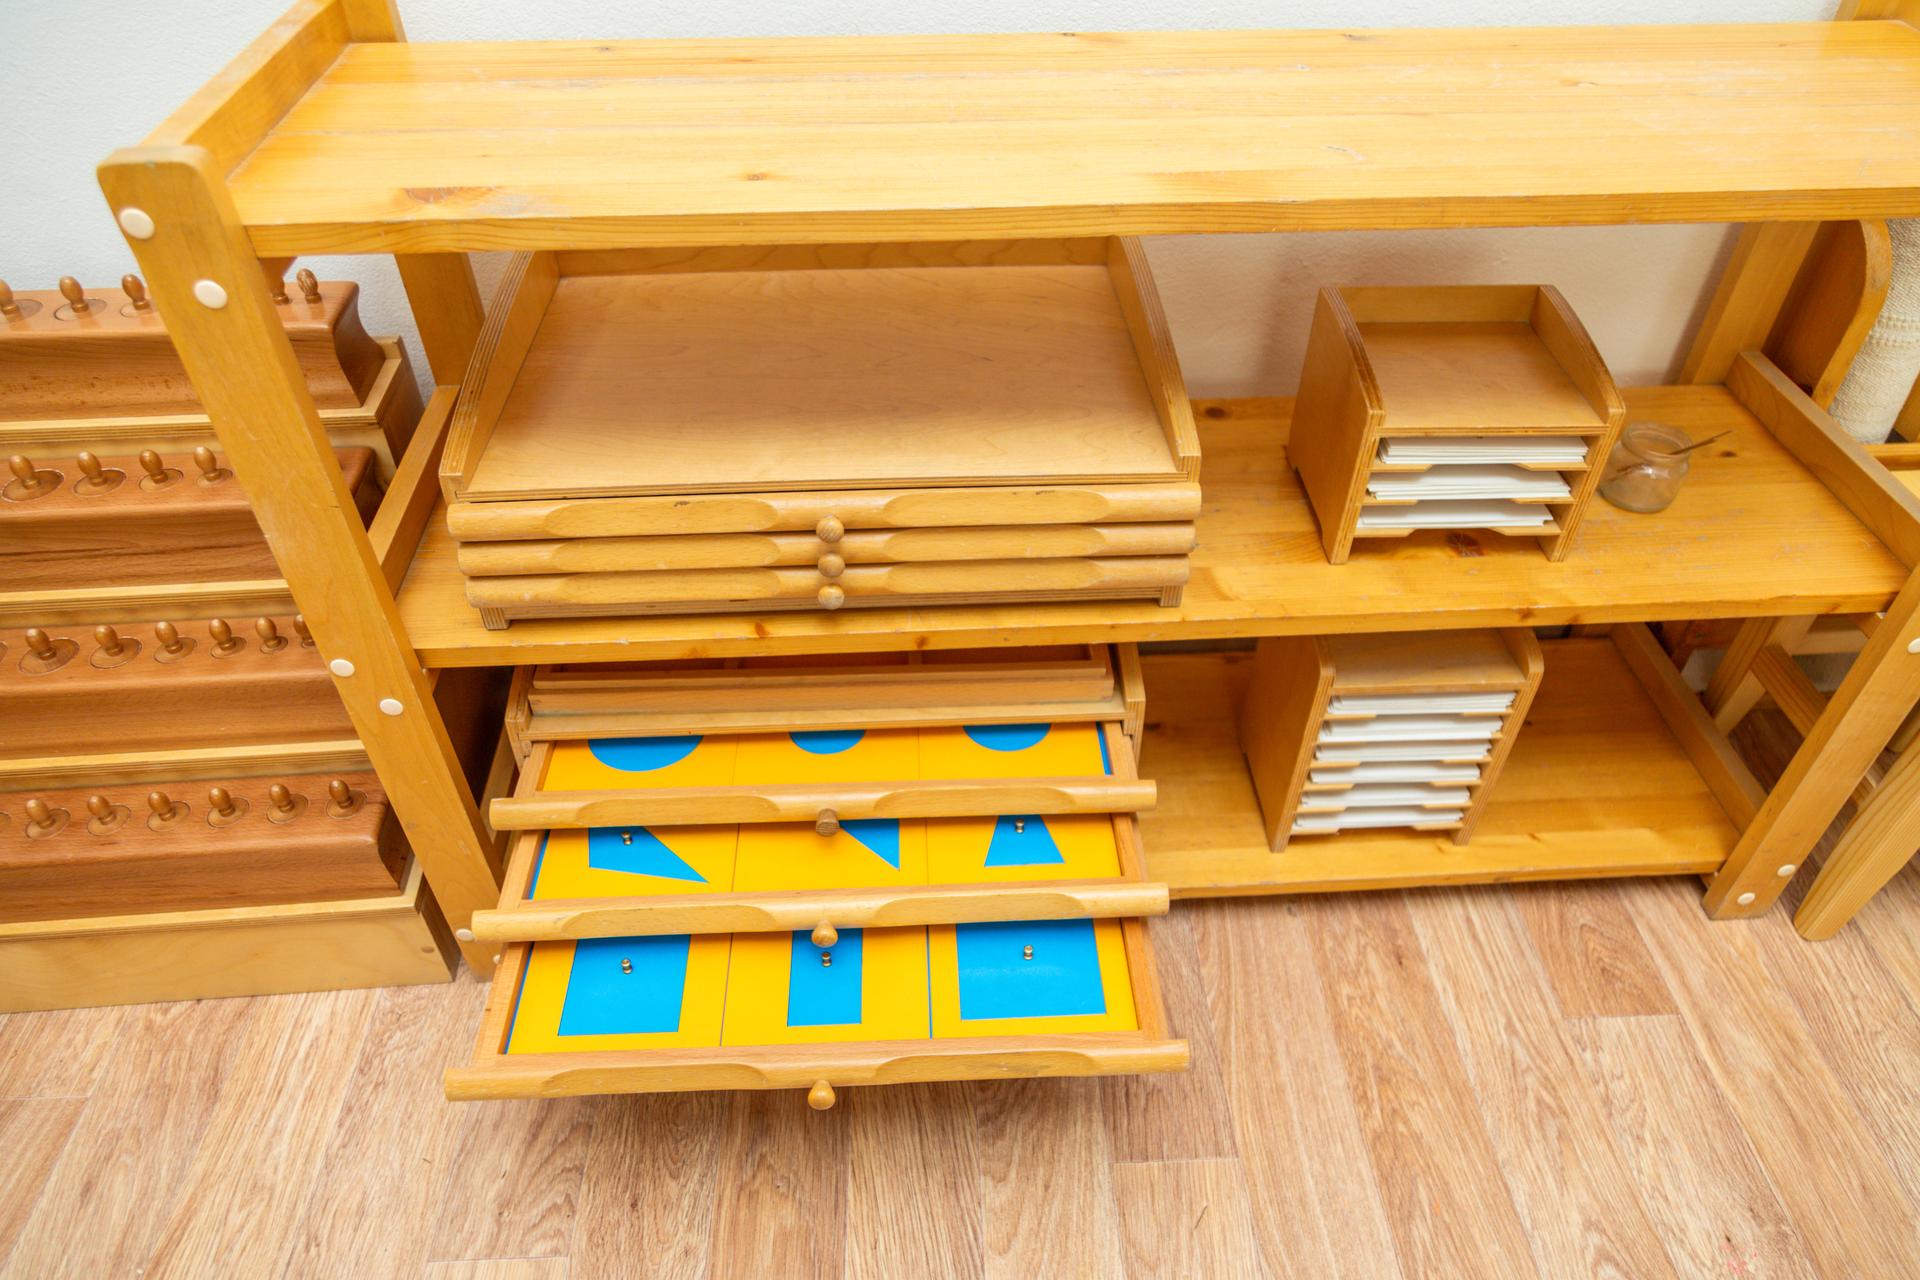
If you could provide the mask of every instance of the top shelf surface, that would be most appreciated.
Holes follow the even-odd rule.
[[[786,243],[1317,229],[1810,219],[1920,213],[1920,31],[1894,21],[1709,26],[1173,33],[348,45],[230,173],[231,192],[259,254]]]

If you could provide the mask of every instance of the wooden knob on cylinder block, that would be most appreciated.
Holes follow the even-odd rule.
[[[271,300],[277,305],[286,304],[290,301],[285,281],[284,264],[278,262],[265,270]]]
[[[94,835],[106,835],[124,825],[131,817],[131,811],[124,806],[114,805],[105,795],[95,794],[88,797],[86,804],[90,817],[86,825],[88,832]]]
[[[143,282],[137,275],[129,273],[123,276],[121,282],[122,290],[128,297],[131,310],[135,312],[147,312],[152,310],[152,305]]]
[[[304,301],[311,304],[316,304],[322,301],[318,282],[313,272],[305,268],[301,268],[296,274],[296,283],[300,290]]]
[[[809,1107],[817,1111],[824,1111],[833,1107],[837,1099],[834,1089],[827,1081],[822,1080],[815,1083],[808,1091],[807,1100]]]
[[[828,553],[820,558],[818,562],[818,569],[823,576],[831,579],[839,577],[845,570],[846,565],[843,557],[835,553]]]
[[[89,662],[97,668],[110,668],[120,666],[134,659],[138,654],[140,647],[138,640],[122,638],[113,626],[102,624],[94,629],[96,649]]]
[[[815,828],[816,834],[824,837],[831,836],[839,832],[841,827],[836,811],[830,808],[821,809],[816,817]]]
[[[328,783],[328,800],[326,811],[329,817],[344,818],[352,815],[363,806],[365,798],[364,793],[354,791],[345,780],[335,778]]]
[[[272,823],[283,823],[291,821],[303,812],[307,803],[305,797],[294,794],[283,784],[275,783],[269,787],[270,809],[267,816]]]
[[[229,623],[219,617],[209,620],[209,631],[214,643],[211,650],[214,656],[225,657],[240,651],[244,646],[244,640],[235,636]]]
[[[259,638],[261,651],[271,653],[287,647],[288,641],[278,633],[276,625],[270,617],[263,616],[256,619],[254,625],[256,633]]]
[[[141,451],[138,458],[139,463],[145,474],[140,483],[143,489],[153,490],[169,486],[182,478],[182,473],[177,469],[169,467],[158,453],[150,449]]]
[[[216,827],[230,825],[237,822],[244,817],[249,807],[246,800],[234,797],[225,787],[212,786],[208,793],[210,808],[208,819],[209,824]]]
[[[4,495],[9,500],[24,501],[45,497],[56,491],[61,479],[60,472],[38,467],[27,456],[15,454],[8,457],[8,468],[14,478],[5,484]]]
[[[91,451],[81,450],[76,456],[76,462],[83,478],[75,484],[75,491],[84,495],[106,493],[117,487],[125,479],[125,473],[117,469],[107,469]]]
[[[213,451],[205,446],[196,446],[193,451],[193,458],[196,466],[200,473],[199,482],[208,485],[221,483],[231,478],[232,472],[222,466]]]
[[[166,621],[155,623],[154,631],[159,647],[154,656],[156,660],[163,663],[176,661],[186,656],[192,649],[194,642],[190,639],[182,637],[173,623]]]
[[[86,296],[83,286],[73,276],[62,276],[58,282],[58,289],[69,305],[72,315],[77,318],[89,315],[93,304]]]
[[[831,515],[823,517],[817,524],[815,531],[821,541],[831,544],[839,542],[845,533],[844,526],[840,519]]]
[[[316,645],[303,614],[295,613],[291,623],[302,648],[312,648]]]
[[[147,824],[150,829],[159,831],[183,821],[187,816],[189,811],[187,806],[174,803],[165,792],[154,790],[147,795],[147,803],[150,813]]]
[[[24,636],[28,651],[19,664],[22,671],[29,675],[43,675],[62,668],[77,656],[80,648],[73,640],[53,637],[40,627],[27,628]]]
[[[53,640],[46,631],[39,628],[27,628],[24,638],[30,653],[43,661],[53,661],[58,655],[58,651]]]
[[[841,607],[845,601],[845,593],[844,589],[834,584],[830,583],[821,587],[817,593],[816,598],[821,607],[828,610],[835,610]]]
[[[27,821],[24,828],[26,834],[32,838],[44,838],[57,834],[67,823],[69,816],[66,810],[50,806],[42,799],[36,797],[26,800],[25,807]]]
[[[16,301],[12,289],[4,280],[0,280],[0,316],[9,319],[21,318],[23,314],[22,309]]]
[[[827,949],[832,947],[837,943],[839,936],[837,931],[830,922],[824,920],[815,926],[810,936],[813,945],[822,949]]]

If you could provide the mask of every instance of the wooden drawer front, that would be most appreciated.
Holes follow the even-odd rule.
[[[472,576],[647,572],[736,568],[799,567],[831,568],[834,559],[845,565],[1184,555],[1194,549],[1195,533],[1192,523],[1075,524],[847,531],[829,542],[813,530],[789,533],[636,536],[462,543],[456,555],[461,571]]]
[[[495,976],[473,1063],[446,1073],[447,1096],[468,1099],[745,1088],[806,1088],[814,1106],[830,1105],[835,1086],[1028,1076],[1089,1075],[1184,1069],[1186,1043],[1168,1038],[1145,928],[1139,920],[1002,921],[923,928],[846,930],[824,948],[804,932],[623,937],[510,945]]]
[[[674,932],[725,932],[936,924],[959,921],[1151,915],[1166,911],[1166,887],[1145,882],[1135,822],[1130,813],[1053,813],[994,806],[978,817],[847,818],[825,832],[811,823],[674,825],[638,823],[527,829],[514,841],[500,909],[474,915],[475,935],[498,942]],[[989,805],[1023,783],[1016,772],[1022,765],[1150,801],[1152,785],[1138,780],[1118,724],[875,731],[871,733],[710,736],[694,747],[645,745],[663,784],[734,777],[811,776],[818,787],[845,787],[833,775],[857,776],[867,768],[939,770],[950,784],[979,785]],[[581,744],[541,745],[528,765],[520,801],[557,803],[603,791],[567,792],[557,786],[603,786],[610,766]],[[813,742],[859,739],[838,752],[816,754],[794,745],[794,737]],[[511,805],[495,802],[494,824],[519,821]],[[644,787],[624,793],[630,800],[649,796]]]
[[[651,826],[810,822],[829,835],[842,823],[999,815],[1139,812],[1153,803],[1152,783],[1115,775],[1108,728],[1089,724],[1001,725],[620,739],[553,745],[540,774],[530,770],[515,796],[494,801],[490,815],[497,830],[521,830],[638,824]]]
[[[176,783],[162,781],[79,790],[0,793],[0,922],[232,907],[391,895],[398,890],[406,856],[404,838],[372,773],[340,775],[349,788],[349,807],[330,806],[325,775],[287,775]],[[293,812],[278,821],[268,792],[276,782],[288,786]],[[156,790],[167,796],[173,818],[163,822],[149,808],[148,795]],[[224,819],[210,807],[211,786],[227,792],[233,816]],[[36,830],[26,806],[31,799],[47,805],[50,825]],[[88,804],[96,795],[107,806],[105,821],[89,813]]]
[[[467,597],[476,608],[512,618],[779,608],[833,609],[844,607],[989,600],[1152,597],[1186,582],[1190,571],[1187,557],[1183,555],[1068,559],[950,562],[922,564],[852,565],[832,576],[817,568],[729,569],[469,578]]]
[[[447,524],[455,540],[470,541],[802,531],[816,531],[828,520],[848,530],[1193,521],[1201,509],[1199,484],[1183,481],[1157,484],[1021,486],[778,494],[702,495],[505,502],[451,502]]]

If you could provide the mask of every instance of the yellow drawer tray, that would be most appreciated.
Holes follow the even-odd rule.
[[[1022,920],[843,932],[827,947],[803,933],[656,935],[510,945],[496,973],[472,1063],[446,1072],[446,1096],[456,1100],[722,1089],[801,1088],[817,1110],[831,1105],[840,1086],[930,1081],[1135,1073],[1185,1069],[1188,1045],[1169,1037],[1145,925],[1139,920]]]
[[[474,935],[499,942],[637,935],[866,928],[992,920],[1140,916],[1166,912],[1166,886],[1146,882],[1133,812],[1152,803],[1153,785],[1137,777],[1132,752],[1117,721],[1094,724],[957,726],[535,743],[515,798],[493,802],[494,825],[517,831],[499,909],[473,915]],[[799,821],[779,820],[778,810],[794,796],[806,796]],[[798,778],[782,785],[737,782],[767,777]]]

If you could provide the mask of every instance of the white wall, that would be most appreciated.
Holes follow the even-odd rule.
[[[1191,389],[1201,395],[1287,394],[1293,390],[1312,292],[1320,283],[1552,282],[1569,295],[1621,382],[1640,383],[1667,377],[1730,234],[1723,226],[1349,233],[1161,238],[1150,249]],[[64,273],[91,283],[112,283],[134,265],[98,191],[92,168],[113,148],[134,143],[285,8],[286,0],[0,0],[0,275],[17,289],[50,287]],[[754,0],[400,0],[410,37],[417,40],[1325,26],[1395,26],[1821,20],[1831,16],[1835,0],[1220,0],[1171,6],[1133,0],[833,0],[784,5]],[[390,260],[316,259],[305,262],[324,278],[359,279],[370,330],[412,333]]]

